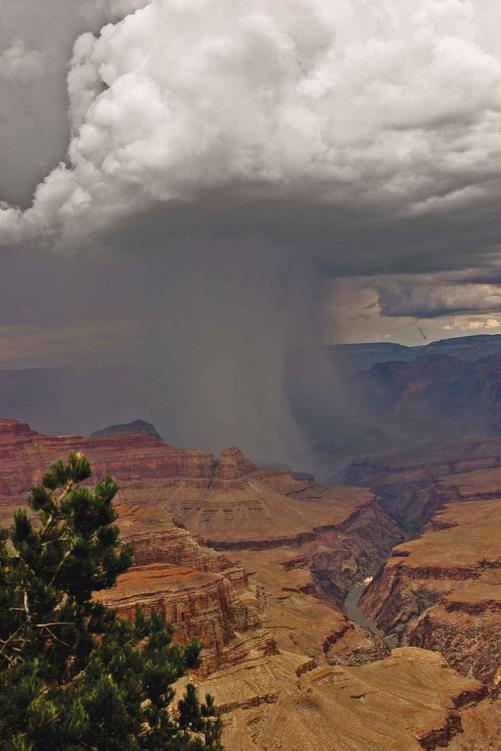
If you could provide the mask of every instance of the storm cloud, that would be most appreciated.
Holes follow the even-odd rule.
[[[46,41],[27,37],[21,13],[0,53],[0,60],[25,59],[24,87],[34,86],[35,67],[27,79],[29,55],[42,54],[47,76],[75,35],[66,81],[66,125],[54,122],[59,140],[41,136],[41,151],[60,161],[40,175],[40,161],[33,160],[34,196],[5,184],[0,213],[0,264],[4,263],[1,337],[4,364],[21,357],[31,364],[44,352],[45,361],[136,358],[174,363],[169,387],[180,395],[170,406],[175,440],[200,445],[240,442],[248,451],[282,460],[305,449],[290,413],[284,388],[284,352],[331,341],[344,333],[335,317],[327,324],[324,280],[332,278],[370,292],[368,306],[355,325],[373,321],[439,319],[444,330],[463,314],[490,315],[501,308],[498,268],[501,256],[498,217],[501,168],[499,159],[501,46],[498,33],[501,11],[486,0],[386,0],[379,2],[308,0],[88,0],[69,4],[60,39],[55,45],[55,4],[46,4]],[[334,377],[320,361],[307,370],[322,372],[322,393],[327,394]],[[19,160],[25,170],[22,138],[33,149],[33,132],[19,134]],[[17,326],[23,345],[12,348]]]
[[[54,169],[36,189],[31,209],[23,211],[5,205],[0,215],[0,236],[6,244],[50,238],[64,245],[127,214],[160,203],[168,206],[219,190],[252,202],[253,198],[383,210],[396,216],[449,213],[490,201],[498,187],[499,172],[495,157],[500,118],[496,90],[501,68],[482,4],[452,0],[429,0],[416,7],[413,2],[353,3],[332,4],[318,0],[236,2],[232,0],[154,0],[116,23],[104,26],[98,36],[83,33],[76,42],[68,76],[72,136],[67,161]]]

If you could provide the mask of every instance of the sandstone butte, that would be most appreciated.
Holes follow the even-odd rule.
[[[183,641],[198,637],[204,645],[204,669],[194,677],[202,689],[214,693],[225,722],[226,749],[331,749],[345,751],[428,749],[478,737],[494,739],[499,726],[491,721],[492,698],[484,681],[451,669],[440,654],[416,647],[394,650],[390,656],[386,643],[349,620],[341,602],[350,586],[376,570],[403,534],[368,490],[351,487],[319,487],[307,476],[256,467],[237,448],[227,449],[217,459],[210,453],[171,448],[155,436],[139,433],[87,438],[75,436],[45,436],[14,420],[0,420],[0,515],[4,524],[49,463],[73,450],[83,450],[93,464],[95,478],[110,471],[119,481],[118,511],[122,537],[135,547],[135,566],[102,598],[127,618],[138,604],[147,609],[160,609],[176,626],[176,638]]]

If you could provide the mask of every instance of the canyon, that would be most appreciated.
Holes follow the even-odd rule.
[[[501,443],[498,437],[470,436],[441,448],[433,447],[417,452],[402,452],[378,462],[359,464],[351,468],[351,475],[359,480],[364,476],[377,490],[380,502],[389,513],[408,520],[413,538],[396,546],[386,564],[380,570],[361,598],[360,607],[386,634],[393,634],[401,645],[440,652],[449,666],[462,675],[480,680],[488,694],[480,703],[462,713],[462,732],[450,740],[450,749],[501,749],[501,709],[500,705],[501,669]]]
[[[445,656],[449,664],[461,673],[475,677],[494,688],[501,677],[501,498],[501,467],[444,476],[429,489],[429,493],[440,503],[418,537],[395,547],[390,558],[363,596],[360,607],[387,633],[394,633],[406,644],[437,650]]]
[[[439,653],[407,647],[395,650],[385,659],[358,666],[307,665],[295,655],[284,652],[264,660],[256,660],[244,671],[216,672],[199,684],[202,691],[210,691],[215,697],[225,723],[225,737],[228,748],[273,751],[286,748],[295,751],[315,751],[320,748],[341,751],[416,751],[446,746],[462,729],[461,713],[481,702],[486,694],[482,684],[474,679],[463,677],[449,667]]]
[[[315,390],[308,392],[307,358],[290,358],[289,389],[296,418],[311,440],[322,477],[329,478],[328,468],[338,471],[354,461],[365,461],[367,457],[377,462],[403,446],[418,454],[432,444],[440,450],[443,446],[473,435],[500,437],[501,429],[500,397],[501,336],[480,335],[447,339],[416,347],[407,347],[391,343],[334,345],[317,354],[324,366],[326,410],[317,403]]]
[[[85,453],[93,465],[93,480],[111,472],[120,485],[116,503],[121,538],[134,547],[134,565],[111,590],[99,593],[99,599],[129,618],[139,605],[147,612],[159,610],[176,626],[175,639],[183,643],[196,639],[203,644],[203,665],[190,679],[203,691],[213,694],[223,719],[225,748],[243,751],[332,748],[341,751],[401,751],[447,747],[452,749],[499,748],[501,728],[499,716],[500,572],[501,492],[501,440],[478,438],[453,443],[440,454],[389,457],[385,463],[358,464],[346,470],[347,485],[318,485],[310,475],[257,466],[234,446],[215,456],[208,452],[173,448],[162,442],[151,425],[114,426],[90,437],[43,435],[14,420],[0,420],[0,519],[5,525],[50,463],[75,449]],[[351,619],[343,604],[348,593],[375,574],[358,605],[378,628],[369,629]],[[404,525],[412,526],[414,539],[405,540]],[[383,635],[392,635],[400,644],[395,649]]]
[[[458,440],[444,444],[430,443],[419,449],[414,448],[392,453],[381,458],[353,462],[337,474],[337,480],[348,484],[368,486],[375,492],[382,507],[411,533],[419,532],[432,516],[450,497],[448,493],[443,497],[444,486],[439,484],[442,478],[449,478],[449,486],[453,481],[452,476],[501,467],[501,438],[497,436],[474,435],[465,436]]]
[[[82,450],[91,461],[96,479],[111,472],[121,486],[117,497],[118,523],[123,541],[132,543],[135,553],[135,566],[104,599],[126,617],[138,605],[159,608],[176,624],[176,638],[184,642],[197,637],[205,647],[204,666],[208,670],[251,654],[272,654],[283,641],[307,645],[307,654],[340,662],[356,651],[359,660],[386,652],[385,647],[348,619],[340,606],[354,576],[363,577],[387,557],[393,545],[401,539],[401,531],[377,504],[372,493],[363,489],[316,486],[310,476],[257,467],[236,448],[228,448],[217,458],[203,451],[172,449],[149,431],[99,437],[45,436],[14,420],[1,420],[0,425],[0,518],[5,524],[48,465],[71,450]],[[311,613],[318,615],[311,629]]]

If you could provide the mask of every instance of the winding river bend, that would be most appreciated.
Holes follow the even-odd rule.
[[[398,645],[395,639],[390,636],[386,636],[378,627],[359,610],[358,605],[360,599],[366,588],[366,584],[362,583],[355,583],[349,590],[344,602],[344,606],[350,619],[359,625],[384,641],[387,646],[391,649],[395,649]]]

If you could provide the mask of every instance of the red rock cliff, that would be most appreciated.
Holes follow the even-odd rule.
[[[496,469],[453,476],[454,486],[450,486],[452,478],[444,478],[438,488],[445,499],[450,488],[450,501],[435,514],[422,536],[396,547],[381,574],[372,584],[362,599],[361,606],[386,633],[396,633],[409,644],[441,651],[452,666],[465,675],[472,675],[487,682],[493,681],[501,658],[501,641],[499,637],[499,616],[501,604],[501,499],[495,490],[501,480],[501,470]]]

